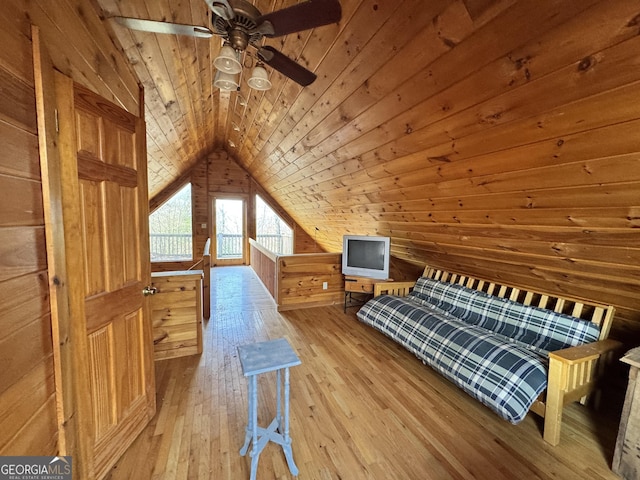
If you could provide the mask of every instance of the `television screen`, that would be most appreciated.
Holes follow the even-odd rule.
[[[385,246],[383,241],[370,241],[352,239],[348,240],[347,259],[347,266],[380,270],[384,270],[384,260]]]
[[[345,235],[343,241],[342,272],[345,275],[358,276],[379,279],[387,279],[389,274],[390,239],[386,237]]]

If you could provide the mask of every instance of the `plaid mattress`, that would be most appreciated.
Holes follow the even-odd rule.
[[[505,419],[515,424],[523,420],[533,402],[546,387],[547,379],[547,367],[545,358],[516,343],[506,341],[502,336],[481,327],[455,319],[451,314],[426,305],[422,305],[414,299],[383,295],[370,300],[357,313],[358,318],[363,322],[372,326],[402,345],[427,364]]]
[[[526,347],[533,349],[546,356],[548,352],[592,342],[598,340],[600,332],[599,327],[594,323],[567,315],[531,306],[526,306],[510,300],[494,296],[458,285],[438,281],[423,277],[418,280],[410,297],[424,305],[432,305],[460,320],[492,331]]]

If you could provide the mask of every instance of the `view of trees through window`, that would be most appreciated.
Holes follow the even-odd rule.
[[[244,203],[243,199],[221,198],[215,199],[216,219],[216,259],[239,259],[243,258],[244,233]]]
[[[275,211],[268,206],[260,196],[256,195],[256,240],[266,248],[271,251],[278,254],[293,254],[293,230],[279,217]]]
[[[165,203],[149,216],[151,262],[193,260],[192,231],[191,184],[187,184]]]

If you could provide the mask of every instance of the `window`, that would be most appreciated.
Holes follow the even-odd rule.
[[[293,232],[290,226],[286,223],[262,200],[260,196],[256,195],[256,240],[267,249],[278,254],[293,254]]]
[[[158,209],[149,216],[151,262],[158,262],[192,260],[193,256],[192,223],[191,192],[191,185],[187,184]]]

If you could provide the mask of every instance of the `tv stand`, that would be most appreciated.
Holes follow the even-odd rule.
[[[382,280],[364,277],[347,275],[345,277],[345,287],[344,310],[345,314],[348,308],[361,306],[368,300],[373,297],[375,283],[383,281],[393,281],[392,279]],[[353,299],[353,294],[356,294],[357,298]]]

